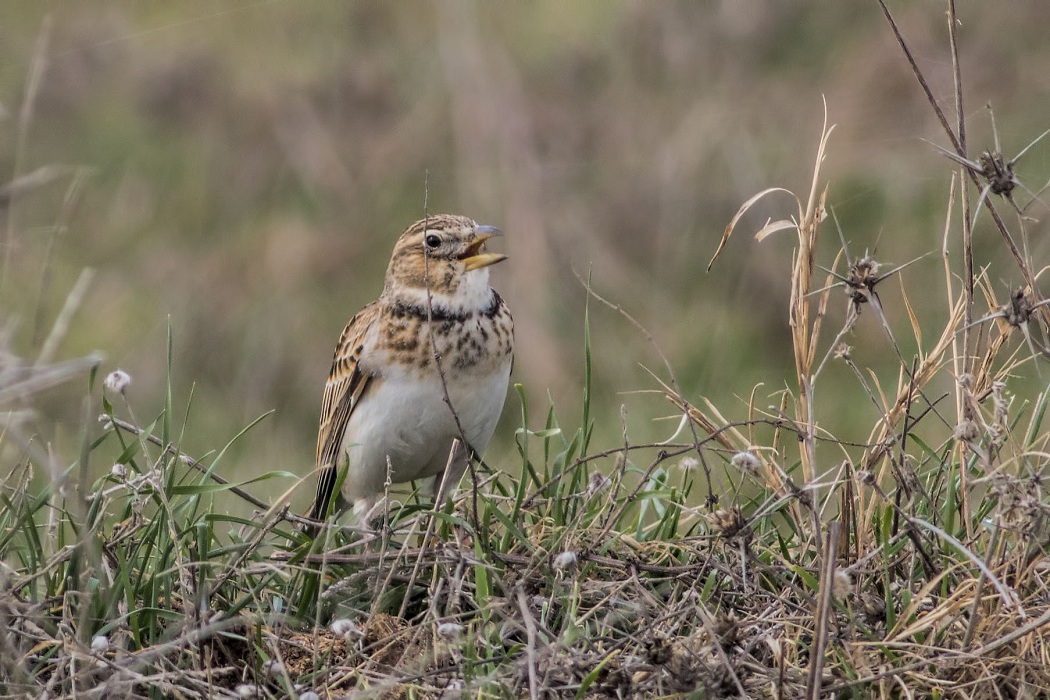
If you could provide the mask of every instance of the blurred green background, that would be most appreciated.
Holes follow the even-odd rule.
[[[104,352],[103,373],[120,366],[134,377],[128,396],[138,418],[151,421],[163,407],[167,325],[173,328],[173,383],[178,417],[193,393],[183,450],[198,455],[218,448],[254,417],[275,410],[238,448],[223,473],[236,479],[274,468],[306,473],[312,468],[320,395],[337,335],[350,315],[377,295],[393,240],[425,211],[463,213],[507,232],[496,247],[511,256],[492,276],[515,313],[518,351],[513,380],[525,384],[537,429],[551,397],[567,425],[575,426],[582,394],[584,289],[578,277],[592,276],[594,289],[639,319],[665,352],[688,399],[708,396],[734,419],[757,383],[760,407],[793,380],[787,301],[791,233],[758,244],[748,236],[769,217],[793,214],[789,200],[773,198],[750,214],[711,273],[704,271],[728,219],[748,196],[775,184],[806,195],[826,100],[833,133],[825,167],[829,199],[855,254],[871,249],[887,264],[939,250],[952,165],[921,139],[947,143],[875,2],[441,2],[284,2],[179,3],[9,2],[0,9],[0,182],[47,165],[78,166],[88,174],[61,230],[70,175],[15,201],[0,218],[8,264],[0,305],[11,350],[32,358],[84,266],[96,272],[57,356]],[[959,32],[971,152],[993,147],[986,102],[993,106],[1004,151],[1009,158],[1050,125],[1050,47],[1045,0],[961,4]],[[674,426],[647,368],[666,378],[658,353],[622,316],[591,302],[597,449],[619,445],[623,412],[633,441],[666,438]],[[947,113],[954,114],[944,3],[889,4]],[[82,427],[86,381],[51,390],[40,405],[33,431],[71,462]],[[904,271],[903,281],[932,342],[946,315],[941,261],[933,254]],[[896,359],[870,313],[851,340],[858,365],[885,369],[884,383],[896,383]],[[1003,296],[1019,279],[985,217],[977,227],[977,260],[992,263],[992,283]],[[825,417],[842,438],[864,440],[876,413],[862,402]],[[514,465],[512,437],[521,406],[512,392],[488,461]],[[1037,190],[1050,176],[1050,139],[1033,148],[1017,166],[1021,179]],[[914,350],[897,282],[883,285],[888,315],[907,354]],[[1046,257],[1045,223],[1028,223],[1036,269]],[[829,224],[817,262],[830,267],[839,244]],[[834,295],[826,343],[842,322],[846,297]],[[855,382],[847,368],[835,366],[825,382]]]

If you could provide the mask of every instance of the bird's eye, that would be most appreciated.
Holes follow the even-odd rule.
[[[439,247],[441,243],[441,240],[439,236],[433,234],[426,236],[425,241],[426,246],[431,249],[435,249]]]

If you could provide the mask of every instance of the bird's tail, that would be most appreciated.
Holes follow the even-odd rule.
[[[313,505],[307,517],[317,522],[317,525],[304,525],[303,532],[313,539],[320,530],[322,524],[327,518],[337,476],[335,467],[324,467],[320,469],[317,488]]]

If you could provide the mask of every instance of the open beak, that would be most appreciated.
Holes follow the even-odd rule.
[[[499,228],[481,225],[475,228],[476,237],[460,257],[460,261],[464,263],[466,271],[478,269],[506,260],[506,255],[495,253],[486,253],[480,252],[486,241],[495,236],[503,235]]]

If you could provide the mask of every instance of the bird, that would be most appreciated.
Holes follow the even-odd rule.
[[[453,492],[469,463],[486,448],[503,408],[513,362],[513,317],[502,297],[489,285],[489,267],[506,259],[506,255],[485,251],[485,243],[502,232],[461,215],[429,215],[408,227],[395,243],[380,296],[352,317],[340,335],[323,395],[316,454],[318,483],[310,518],[320,522],[328,516],[334,495],[337,512],[351,507],[356,518],[367,522],[388,484],[431,478],[430,489],[437,507]],[[347,467],[340,494],[334,494],[338,471]]]

